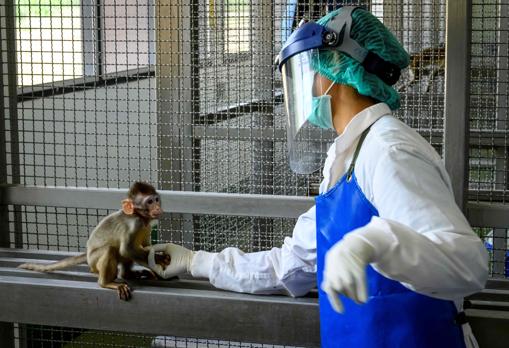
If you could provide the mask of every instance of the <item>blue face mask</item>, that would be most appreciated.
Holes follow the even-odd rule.
[[[312,97],[312,105],[311,112],[307,119],[313,125],[326,130],[330,129],[334,129],[332,120],[331,101],[331,96],[327,94],[330,90],[334,84],[333,82],[331,85],[322,96]]]

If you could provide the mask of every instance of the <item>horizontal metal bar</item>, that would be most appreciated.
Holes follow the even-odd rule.
[[[503,130],[482,130],[476,129],[470,131],[470,137],[469,141],[470,145],[478,145],[490,147],[509,147],[509,137],[507,131]]]
[[[209,126],[195,126],[193,129],[193,133],[195,137],[199,138],[216,139],[220,140],[224,139],[235,140],[246,140],[251,141],[255,138],[260,139],[269,139],[272,141],[286,141],[286,130],[277,128],[233,128]]]
[[[177,191],[164,191],[160,191],[163,203],[163,209],[167,212],[222,215],[296,218],[314,204],[313,198],[276,195],[262,195]],[[0,204],[11,204],[81,208],[117,209],[121,200],[125,197],[127,189],[119,189],[90,188],[68,187],[48,187],[0,185]],[[509,206],[495,203],[481,203],[469,202],[468,207],[468,214],[470,222],[473,226],[483,226],[507,228],[509,224]]]
[[[253,138],[260,138],[269,139],[273,141],[286,141],[287,136],[285,128],[230,128],[221,126],[209,125],[202,125],[193,127],[194,136],[198,138],[207,138],[237,140],[249,140]],[[480,130],[474,130],[470,132],[470,145],[474,146],[493,147],[509,147],[509,139],[506,131]],[[420,135],[429,140],[434,144],[439,144],[443,142],[443,131],[437,130],[417,130]],[[309,135],[311,139],[328,140],[324,135],[323,131],[317,129]],[[209,119],[214,119],[211,115]],[[231,111],[232,115],[235,112]]]
[[[23,102],[40,98],[53,96],[106,86],[133,81],[149,78],[155,76],[155,69],[150,66],[139,68],[131,69],[124,71],[107,74],[98,77],[92,76],[86,76],[74,79],[70,79],[58,81],[36,85],[28,87],[18,88],[17,102]]]
[[[466,309],[465,311],[468,317],[488,318],[491,319],[509,319],[509,312],[505,311],[490,310],[476,309]]]
[[[0,321],[55,326],[60,326],[147,334],[152,335],[165,335],[297,346],[320,346],[318,305],[316,297],[292,298],[285,296],[260,296],[228,292],[210,288],[208,282],[194,280],[144,281],[130,282],[133,292],[133,298],[128,302],[120,301],[113,290],[100,288],[95,279],[84,274],[83,279],[79,279],[79,271],[65,279],[65,274],[44,274],[13,269],[10,274],[5,270],[0,270],[0,291],[3,295],[0,304]],[[1,249],[4,254],[8,253],[8,249]]]
[[[470,201],[476,201],[495,202],[493,203],[500,202],[509,202],[509,191],[505,190],[494,190],[470,190],[468,196]]]
[[[469,221],[472,226],[481,227],[504,228],[509,228],[509,205],[505,204],[491,203],[475,203],[471,202],[467,204],[467,214]]]
[[[283,100],[282,92],[275,92],[272,99],[257,99],[231,105],[225,107],[206,114],[200,114],[198,118],[194,122],[202,124],[212,124],[234,118],[246,113],[263,112],[267,110],[267,108],[273,108],[273,104],[281,104]]]
[[[290,218],[295,218],[310,208],[314,203],[313,198],[276,195],[235,194],[161,190],[160,194],[165,212],[223,215],[269,217]],[[74,187],[47,187],[4,185],[0,187],[0,204],[30,205],[81,208],[112,209],[119,209],[121,200],[126,197],[127,189],[119,189],[84,188]]]

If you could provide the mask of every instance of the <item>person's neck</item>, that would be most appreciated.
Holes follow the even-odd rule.
[[[333,119],[333,125],[338,135],[342,134],[349,123],[356,115],[365,109],[377,103],[376,101],[369,97],[361,95],[352,87],[344,85],[338,85],[331,94],[332,98],[332,109],[334,110]]]

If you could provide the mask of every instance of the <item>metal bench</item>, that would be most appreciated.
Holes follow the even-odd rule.
[[[191,279],[184,279],[165,281],[139,281],[129,282],[133,289],[133,297],[129,302],[119,301],[116,292],[98,287],[96,277],[88,271],[87,265],[81,265],[65,271],[50,273],[40,273],[22,270],[15,267],[24,262],[48,262],[68,256],[74,253],[11,249],[0,249],[0,292],[2,296],[0,303],[0,321],[117,331],[135,333],[189,337],[300,346],[319,346],[319,323],[316,293],[304,298],[292,298],[285,296],[259,296],[222,291],[214,288],[207,282]]]

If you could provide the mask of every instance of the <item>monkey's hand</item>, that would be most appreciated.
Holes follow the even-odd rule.
[[[163,252],[158,252],[160,253],[155,253],[154,258],[155,256],[155,263],[159,265],[164,269],[170,264],[171,260],[171,256]]]
[[[148,262],[150,268],[161,277],[166,279],[174,277],[184,273],[190,272],[191,264],[195,253],[192,251],[181,246],[171,243],[165,244],[157,244],[152,246],[149,251]],[[156,252],[163,252],[170,256],[171,260],[169,265],[165,268],[156,262]]]

